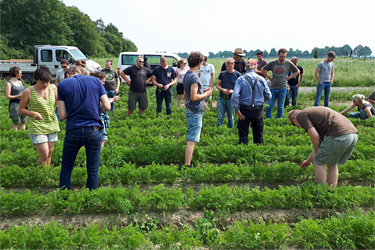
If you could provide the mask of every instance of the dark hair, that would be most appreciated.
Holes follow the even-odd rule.
[[[75,75],[79,73],[78,69],[74,68],[70,68],[66,70],[64,74],[64,78],[69,78],[67,77],[71,76]]]
[[[197,51],[195,52],[191,52],[189,55],[187,60],[188,60],[189,67],[192,68],[198,65],[198,64],[203,62],[204,56],[201,52],[197,52]]]
[[[21,69],[20,68],[15,66],[16,67],[11,67],[9,72],[12,78],[13,77],[18,77],[16,76],[20,73]]]
[[[204,56],[204,61],[208,61],[208,57],[206,56]]]
[[[328,57],[335,58],[336,58],[336,56],[335,52],[331,51],[328,53]]]
[[[258,55],[262,55],[263,57],[263,52],[262,51],[259,51],[255,54]]]
[[[81,60],[81,63],[82,67],[86,67],[86,61],[85,60]]]
[[[50,71],[48,67],[44,65],[41,65],[36,71],[35,69],[34,75],[34,79],[36,80],[40,80],[46,82],[50,82],[52,80],[52,76]]]
[[[281,53],[286,53],[289,51],[287,49],[283,48],[281,48],[280,50],[279,48],[278,55]]]
[[[106,76],[104,72],[90,72],[90,75],[97,78],[101,80],[105,78]]]
[[[69,61],[66,59],[61,59],[61,60],[60,64],[64,64],[69,65]]]

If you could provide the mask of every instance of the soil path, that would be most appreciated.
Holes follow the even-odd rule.
[[[114,225],[124,227],[136,221],[139,223],[143,222],[156,224],[159,226],[167,226],[170,224],[173,226],[189,225],[194,226],[197,220],[204,217],[204,211],[191,211],[184,209],[175,212],[157,213],[141,213],[133,215],[123,215],[111,213],[109,214],[89,214],[67,215],[60,215],[56,216],[50,215],[41,215],[24,217],[10,218],[0,218],[0,230],[6,230],[12,226],[35,225],[42,226],[54,221],[66,226],[79,227],[84,228],[90,224],[97,223],[101,225]],[[218,227],[223,228],[232,224],[233,222],[246,220],[259,221],[264,220],[267,224],[271,219],[273,223],[292,223],[297,222],[302,218],[323,219],[333,215],[344,214],[349,210],[339,209],[314,209],[310,210],[300,209],[267,209],[249,212],[238,212],[222,215],[216,214],[217,222]],[[363,213],[370,212],[374,212],[375,208],[362,208]]]

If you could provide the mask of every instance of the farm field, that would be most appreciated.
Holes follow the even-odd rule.
[[[184,109],[177,109],[175,86],[173,90],[172,115],[166,116],[164,105],[162,114],[156,115],[155,87],[148,87],[149,107],[143,115],[126,116],[128,88],[124,83],[120,89],[120,100],[116,105],[116,109],[110,116],[109,140],[102,150],[99,172],[99,189],[91,192],[83,188],[86,182],[85,153],[83,148],[78,155],[72,177],[72,190],[57,190],[65,131],[65,122],[60,122],[59,140],[54,147],[51,167],[36,167],[37,153],[30,141],[26,131],[12,131],[8,110],[8,102],[2,93],[0,100],[0,249],[224,249],[375,249],[375,118],[364,121],[352,119],[359,132],[359,141],[349,161],[343,166],[339,166],[339,185],[335,188],[315,184],[313,165],[304,170],[299,166],[312,150],[310,138],[304,131],[291,125],[285,117],[292,108],[288,106],[284,112],[284,118],[265,120],[264,136],[265,146],[238,145],[238,130],[226,128],[226,118],[222,127],[216,128],[217,113],[215,108],[209,108],[205,111],[201,138],[194,151],[192,167],[179,169],[184,163],[186,124]],[[349,87],[347,91],[332,91],[331,96],[331,108],[341,112],[350,104],[352,95],[357,94],[358,90]],[[368,87],[359,92],[367,96],[375,87],[374,83],[353,80],[352,85],[347,85],[346,78],[339,79],[340,59],[335,62],[338,83],[345,82],[343,86]],[[315,96],[315,91],[300,91],[297,102],[299,109],[312,106]],[[316,61],[306,62],[306,78],[315,71]],[[223,60],[217,59],[215,66],[217,76]],[[368,70],[372,81],[375,74],[373,67]],[[1,80],[0,92],[4,93],[5,81]],[[216,101],[219,93],[215,91],[212,101]],[[374,65],[374,61],[360,61],[367,63]]]

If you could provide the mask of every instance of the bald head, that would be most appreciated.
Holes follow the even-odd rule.
[[[292,124],[293,125],[295,126],[293,122],[293,118],[297,118],[295,117],[302,111],[300,110],[291,110],[288,115],[288,118],[289,120]]]

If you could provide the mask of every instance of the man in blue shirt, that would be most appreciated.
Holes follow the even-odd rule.
[[[71,176],[77,154],[83,145],[86,151],[87,173],[87,179],[86,188],[93,189],[97,189],[98,185],[98,176],[99,164],[102,140],[102,132],[103,124],[101,118],[101,113],[109,111],[111,106],[108,100],[106,92],[101,81],[95,77],[79,75],[75,67],[67,70],[65,79],[58,84],[58,111],[61,119],[67,119],[66,124],[66,131],[63,149],[62,162],[60,174],[60,181],[59,188],[71,189]]]
[[[156,90],[157,109],[157,113],[160,113],[162,110],[162,105],[163,99],[165,99],[167,115],[171,115],[172,111],[171,107],[172,93],[172,86],[177,83],[177,76],[175,70],[171,67],[167,65],[167,57],[160,57],[160,63],[161,65],[155,68],[152,74],[154,76],[152,80],[153,84],[157,87]]]
[[[257,65],[255,59],[251,59],[246,62],[246,74],[237,79],[231,99],[232,105],[238,118],[237,127],[239,131],[239,144],[248,144],[249,125],[251,123],[253,134],[253,142],[256,144],[264,144],[263,131],[264,124],[263,111],[263,105],[265,101],[271,99],[272,95],[270,90],[264,78],[255,73]]]

